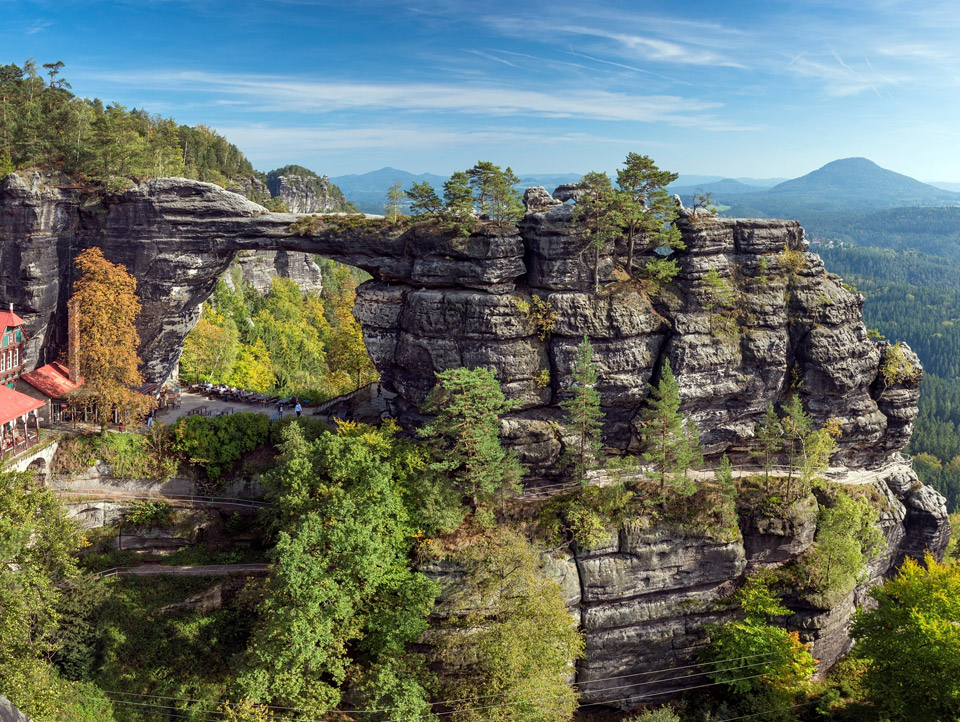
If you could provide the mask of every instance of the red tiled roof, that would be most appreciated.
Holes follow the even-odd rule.
[[[23,326],[24,322],[18,315],[11,310],[0,311],[0,333],[4,332],[6,328]]]
[[[57,361],[21,375],[20,379],[28,383],[42,393],[50,398],[63,398],[70,392],[82,385],[70,379],[68,369]]]
[[[7,423],[43,406],[45,402],[13,390],[5,386],[0,385],[0,424]]]

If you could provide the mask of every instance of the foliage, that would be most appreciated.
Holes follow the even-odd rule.
[[[532,323],[539,339],[543,341],[549,338],[559,317],[549,301],[535,294],[531,294],[529,301],[521,296],[512,297],[512,301],[517,310]]]
[[[432,185],[426,181],[421,182],[414,182],[411,188],[404,191],[405,196],[410,200],[409,210],[416,220],[421,220],[438,216],[443,209],[443,204]]]
[[[470,218],[474,209],[473,191],[471,187],[471,178],[467,171],[458,171],[453,173],[444,185],[444,210],[454,220],[462,223]]]
[[[766,687],[791,693],[811,678],[816,665],[806,645],[800,642],[797,634],[771,623],[772,619],[791,614],[770,591],[766,581],[761,576],[753,576],[737,593],[736,597],[745,618],[714,629],[704,659],[715,665],[711,674],[715,682],[723,684],[734,694],[741,695]],[[749,673],[743,670],[749,664]]]
[[[221,719],[225,722],[272,722],[275,718],[269,707],[263,705],[257,704],[248,698],[244,698],[236,703],[225,702],[218,707],[218,712],[222,715]]]
[[[829,605],[843,598],[861,581],[867,559],[883,542],[883,536],[877,524],[879,512],[868,498],[852,496],[840,490],[830,505],[821,504],[818,520],[815,543],[800,561],[800,573],[816,602],[823,605]]]
[[[100,633],[100,649],[93,679],[102,689],[125,691],[129,696],[114,695],[120,717],[126,722],[154,722],[159,719],[202,719],[210,716],[205,710],[216,710],[235,672],[232,659],[245,649],[255,617],[258,583],[234,595],[223,594],[223,606],[218,609],[163,609],[201,594],[222,583],[227,590],[231,584],[220,577],[158,575],[147,578],[123,577],[110,584],[110,593],[95,620]],[[167,700],[158,702],[174,709],[166,710],[143,706],[145,700],[135,695],[157,695]]]
[[[35,719],[68,722],[75,720],[112,719],[109,704],[99,695],[92,694],[88,687],[65,681],[49,661],[63,651],[70,655],[69,631],[61,626],[61,614],[69,611],[61,601],[69,588],[85,584],[72,556],[81,547],[83,539],[75,522],[65,518],[59,502],[49,490],[36,486],[32,474],[23,472],[0,472],[0,631],[0,689],[16,706]],[[70,671],[82,671],[82,661]]]
[[[556,511],[569,529],[576,544],[582,548],[594,546],[605,540],[630,517],[634,492],[627,489],[623,483],[617,483],[605,487],[585,486],[570,497],[559,501]],[[558,537],[556,529],[553,536]]]
[[[600,291],[600,257],[607,247],[620,235],[623,219],[618,202],[618,197],[606,173],[590,172],[583,176],[578,183],[578,189],[583,192],[576,204],[574,211],[574,219],[582,223],[583,233],[587,241],[587,247],[592,250],[595,293]]]
[[[583,641],[565,606],[560,586],[541,571],[542,561],[525,537],[505,528],[472,540],[455,555],[454,560],[463,570],[463,578],[440,598],[439,609],[443,622],[431,636],[441,668],[437,696],[450,701],[453,722],[545,721],[562,722],[569,719],[576,708],[576,691],[566,683],[583,651]],[[505,704],[483,704],[482,699],[501,698]]]
[[[702,279],[708,288],[711,299],[702,306],[709,311],[718,306],[724,309],[731,309],[737,304],[737,295],[736,290],[728,278],[721,277],[716,268],[710,268]]]
[[[406,566],[414,529],[403,500],[409,472],[394,456],[396,448],[392,433],[344,423],[337,434],[327,433],[308,443],[295,423],[287,428],[278,467],[266,480],[278,498],[281,526],[271,575],[249,647],[243,656],[236,684],[243,694],[259,702],[330,709],[339,703],[343,688],[357,682],[359,668],[378,665],[382,675],[388,667],[398,674],[417,669],[417,661],[405,648],[426,629],[426,618],[436,594],[435,584]],[[399,684],[395,700],[375,699],[378,705],[388,704],[399,715],[422,719],[428,708],[424,693]]]
[[[585,483],[587,471],[599,465],[602,448],[602,434],[603,414],[601,410],[600,397],[596,387],[598,380],[598,372],[593,357],[594,353],[588,337],[584,336],[583,340],[578,347],[571,371],[571,396],[560,403],[561,408],[565,411],[564,424],[567,433],[574,438],[574,444],[566,449],[567,461],[572,467],[574,475],[581,483]]]
[[[98,247],[92,247],[78,254],[75,263],[81,275],[74,285],[74,292],[70,302],[75,305],[78,316],[79,348],[79,369],[72,370],[83,376],[84,382],[71,399],[74,404],[96,403],[97,420],[105,430],[115,411],[132,423],[137,423],[153,405],[153,399],[132,390],[144,382],[139,370],[140,360],[138,354],[140,341],[135,323],[141,305],[135,293],[137,280],[122,266],[107,261]]]
[[[523,209],[519,196],[515,189],[519,179],[509,167],[503,169],[489,161],[478,161],[474,166],[466,171],[465,175],[473,194],[473,207],[481,217],[486,216],[497,223],[498,227],[503,228],[504,224],[518,221],[523,216]],[[462,180],[462,176],[451,177],[450,189],[454,202],[463,203],[460,187]]]
[[[191,372],[195,380],[204,379],[209,383],[220,384],[228,380],[236,362],[239,348],[239,333],[234,318],[226,317],[216,311],[209,304],[204,304],[197,323],[185,339],[180,364],[184,372]]]
[[[960,615],[960,568],[938,564],[928,553],[923,565],[908,557],[896,576],[869,592],[878,605],[861,609],[856,615],[851,633],[856,641],[856,654],[869,662],[863,681],[875,706],[892,719],[908,719],[927,722],[957,718],[960,713],[960,628],[956,625]]]
[[[781,267],[791,276],[795,276],[801,272],[806,266],[806,258],[802,251],[787,247],[778,256],[778,260]]]
[[[180,455],[189,463],[199,466],[208,478],[215,481],[228,472],[247,454],[267,443],[269,436],[269,420],[266,415],[255,413],[236,413],[217,417],[190,416],[182,417],[171,427],[171,450]]]
[[[756,442],[749,452],[751,456],[762,459],[765,479],[769,485],[769,473],[773,466],[777,455],[782,450],[784,429],[771,401],[761,421],[757,422],[754,427],[754,437]]]
[[[125,512],[124,517],[125,522],[135,527],[152,528],[160,528],[168,526],[172,521],[172,509],[167,502],[160,500],[135,501],[132,506]]]
[[[622,220],[627,230],[628,248],[627,273],[633,275],[633,270],[635,242],[638,236],[643,237],[651,248],[683,249],[679,230],[674,224],[678,210],[665,187],[677,179],[678,174],[660,170],[650,157],[630,152],[626,157],[623,168],[617,170],[618,203]]]
[[[104,188],[116,190],[125,187],[131,178],[178,176],[216,183],[224,187],[243,191],[238,182],[260,176],[238,149],[212,130],[201,125],[192,128],[138,109],[129,110],[118,104],[103,105],[102,101],[77,98],[69,90],[70,84],[58,76],[63,63],[44,64],[51,81],[45,83],[34,60],[29,60],[21,67],[12,64],[0,66],[0,172],[34,167],[62,170],[76,180],[95,183]]]
[[[435,471],[450,474],[457,488],[472,498],[474,506],[488,503],[495,495],[514,490],[518,486],[521,469],[515,453],[504,449],[499,439],[499,417],[516,405],[506,400],[492,371],[481,368],[474,369],[454,368],[437,373],[437,383],[423,407],[425,413],[435,414],[436,418],[422,427],[419,432],[421,437],[428,440],[434,450],[430,468]]]
[[[880,371],[886,386],[915,382],[921,374],[922,370],[914,366],[907,357],[902,346],[899,342],[886,348],[884,352],[880,367]]]
[[[651,385],[648,405],[641,410],[641,424],[639,432],[644,451],[641,457],[652,466],[659,488],[661,499],[665,498],[668,486],[681,495],[690,495],[694,490],[688,471],[698,466],[702,461],[696,428],[680,411],[679,387],[674,376],[669,360],[665,360],[657,386]]]
[[[650,295],[656,295],[676,278],[680,269],[675,259],[671,258],[654,257],[648,261],[640,272],[640,276],[644,283],[647,291]]]
[[[640,714],[632,717],[627,718],[624,722],[682,722],[680,718],[675,711],[668,707],[661,707],[656,709],[646,710]]]

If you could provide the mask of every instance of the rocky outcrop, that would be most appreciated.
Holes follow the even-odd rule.
[[[741,508],[738,533],[726,538],[673,527],[626,526],[604,543],[577,551],[574,559],[582,593],[567,601],[572,611],[580,616],[586,644],[585,655],[578,668],[577,682],[584,702],[610,702],[628,709],[649,694],[668,695],[670,691],[711,682],[698,668],[688,669],[708,641],[709,625],[731,621],[738,616],[732,596],[748,571],[760,567],[783,567],[793,563],[811,544],[816,531],[817,501],[812,495],[779,514]],[[927,550],[942,559],[950,527],[942,500],[934,491],[924,495],[908,464],[898,461],[886,469],[873,484],[881,511],[880,526],[886,540],[867,565],[861,583],[841,599],[818,605],[798,590],[783,600],[793,613],[782,622],[810,646],[822,672],[834,664],[852,645],[848,632],[854,609],[870,601],[866,592],[897,568],[905,555],[916,556]],[[552,567],[548,571],[561,580],[565,589],[576,588]],[[940,503],[928,504],[935,495]]]
[[[247,251],[238,254],[236,262],[239,267],[242,281],[264,294],[270,290],[273,279],[278,277],[291,279],[305,292],[319,293],[322,289],[322,271],[309,254],[282,251],[264,252]],[[230,279],[229,275],[225,278]]]
[[[319,213],[348,212],[356,210],[345,198],[339,188],[330,183],[328,176],[320,176],[300,166],[286,166],[267,173],[267,187],[271,196],[282,200],[289,212],[309,214]]]
[[[687,248],[672,255],[680,270],[674,282],[658,292],[616,274],[628,258],[623,239],[592,260],[570,205],[553,205],[538,190],[527,194],[531,207],[518,227],[485,224],[466,237],[427,223],[401,229],[381,219],[323,217],[296,235],[289,232],[296,215],[274,213],[214,185],[180,179],[155,179],[118,194],[93,200],[49,177],[10,175],[0,184],[0,272],[7,295],[27,322],[31,337],[28,362],[50,360],[64,343],[64,306],[70,290],[73,253],[95,244],[112,260],[124,264],[138,279],[143,308],[139,322],[146,376],[161,380],[176,366],[183,338],[196,320],[197,310],[239,250],[319,254],[369,271],[375,278],[359,288],[356,309],[370,353],[394,399],[393,412],[402,419],[416,420],[416,409],[434,383],[434,372],[455,366],[490,366],[518,408],[504,424],[505,436],[538,477],[553,475],[561,448],[558,404],[568,392],[574,349],[586,334],[595,348],[605,420],[604,439],[609,454],[637,448],[637,414],[665,360],[669,360],[680,383],[683,410],[696,422],[707,453],[743,457],[752,440],[754,422],[794,385],[817,423],[836,418],[843,430],[835,462],[857,467],[883,465],[906,445],[916,413],[919,373],[903,384],[887,384],[880,373],[882,349],[869,339],[861,319],[862,297],[847,291],[808,248],[797,222],[684,216],[678,222]],[[532,294],[551,306],[557,319],[546,329],[529,310]],[[660,256],[641,238],[636,244],[634,265],[640,267]]]

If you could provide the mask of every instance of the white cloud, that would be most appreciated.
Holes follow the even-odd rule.
[[[324,113],[339,111],[389,111],[419,113],[453,112],[488,116],[519,116],[661,123],[712,130],[748,130],[717,118],[711,113],[723,107],[719,104],[673,95],[640,95],[591,89],[543,91],[486,83],[396,83],[328,82],[279,76],[155,71],[98,74],[99,79],[153,89],[190,91],[227,96],[228,100],[247,99],[249,111]],[[222,103],[223,97],[211,101]]]

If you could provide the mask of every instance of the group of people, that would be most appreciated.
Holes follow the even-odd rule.
[[[293,404],[293,409],[298,419],[302,414],[302,406],[298,397],[294,396],[292,400]],[[277,408],[277,419],[283,419],[284,405],[283,401],[279,401]]]

